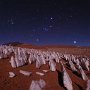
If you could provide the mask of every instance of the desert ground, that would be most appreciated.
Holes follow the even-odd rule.
[[[32,80],[38,80],[43,79],[46,83],[46,85],[41,89],[44,90],[67,90],[65,86],[64,85],[63,81],[62,66],[60,63],[56,63],[56,69],[55,71],[51,71],[50,69],[49,62],[46,62],[46,64],[40,66],[40,68],[36,68],[36,64],[35,62],[31,64],[27,63],[26,64],[19,67],[13,68],[10,63],[9,61],[10,61],[12,55],[11,54],[9,55],[5,58],[1,58],[0,63],[0,90],[30,90],[30,87]],[[40,46],[25,44],[14,44],[16,45],[10,44],[14,47],[26,48],[40,50],[44,51],[48,51],[48,50],[52,52],[54,51],[57,52],[64,54],[77,55],[81,56],[82,57],[88,57],[89,61],[90,59],[90,47],[78,46],[61,45],[50,45]],[[74,64],[76,68],[78,71],[78,73],[74,73],[70,67],[70,65],[68,65],[66,60],[63,58],[61,58],[60,61],[62,61],[64,64],[65,62],[64,66],[72,82],[72,85],[73,89],[71,90],[86,90],[87,86],[87,80],[83,80],[79,70],[78,69],[77,65],[75,64]],[[19,72],[20,70],[29,71],[33,73],[29,76],[26,76],[24,75]],[[90,78],[90,70],[83,69],[83,70],[88,78],[89,81]],[[9,72],[13,72],[15,73],[15,77],[11,78],[9,76]],[[40,72],[45,74],[41,76],[41,75],[36,74],[36,72]],[[48,70],[48,72],[43,72],[43,70]],[[89,69],[90,67],[90,66],[89,64]],[[88,89],[89,90],[90,90],[90,88]],[[72,89],[67,89],[70,90]],[[90,60],[89,63],[90,64]]]

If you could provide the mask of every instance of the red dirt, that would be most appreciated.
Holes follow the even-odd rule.
[[[61,68],[60,64],[57,64],[57,70],[54,72],[48,71],[50,72],[45,73],[45,76],[40,76],[35,74],[35,72],[39,71],[42,72],[42,70],[47,69],[45,70],[49,70],[48,64],[41,66],[41,68],[40,69],[36,69],[35,64],[35,63],[30,65],[30,64],[17,68],[13,69],[10,64],[9,61],[9,59],[2,59],[4,60],[0,60],[0,90],[29,90],[30,85],[32,80],[38,80],[42,79],[46,81],[46,86],[42,89],[45,90],[65,90],[61,85],[59,82],[60,76],[59,78],[58,73],[57,71],[58,71],[62,72],[61,71],[60,66]],[[72,71],[68,68],[69,67],[65,65],[65,67],[67,71],[70,76],[70,77],[73,82],[73,86],[74,90],[85,90],[86,88],[86,82],[82,80],[83,79],[78,76],[72,73]],[[28,77],[23,75],[19,73],[19,70],[24,70],[33,72],[32,73],[32,75]],[[13,78],[9,78],[9,74],[7,73],[11,72],[11,71],[15,73],[16,75],[17,76]],[[31,46],[23,44],[24,45],[18,45],[19,47],[28,48],[34,48],[34,46]],[[61,46],[63,48],[78,48],[75,46],[76,47],[72,46],[73,47],[67,46]],[[85,71],[89,78],[90,78],[90,72]],[[51,48],[60,48],[60,46],[56,46],[58,47],[54,46],[56,47],[51,46]],[[41,48],[43,48],[39,46],[39,50]],[[88,56],[90,56],[90,53],[88,53]],[[43,46],[44,48],[48,46]]]

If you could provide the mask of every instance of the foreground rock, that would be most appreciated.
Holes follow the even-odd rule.
[[[90,90],[90,80],[87,81],[87,86],[86,90]]]
[[[9,77],[12,78],[16,76],[13,72],[9,72]]]
[[[26,76],[30,76],[32,73],[32,72],[21,70],[19,72],[24,75]]]
[[[79,64],[78,68],[79,66],[80,73],[82,77],[83,80],[88,81],[88,78],[81,66]]]
[[[44,80],[40,79],[39,81],[34,81],[34,79],[31,83],[30,88],[29,90],[43,90],[41,89],[45,87],[46,83]]]
[[[44,76],[45,74],[40,72],[36,72],[37,75]]]
[[[62,67],[63,79],[64,88],[65,86],[67,90],[73,90],[72,81],[70,78],[70,77],[67,72],[62,62],[61,61]]]

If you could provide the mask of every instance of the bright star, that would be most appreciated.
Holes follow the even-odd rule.
[[[78,42],[76,41],[72,42],[75,44]]]
[[[52,20],[54,18],[51,17],[50,19]]]

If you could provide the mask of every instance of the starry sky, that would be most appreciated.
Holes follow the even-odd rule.
[[[62,44],[67,45],[75,45],[90,46],[90,0],[0,0],[0,44],[8,42],[16,41],[20,42],[36,44],[42,45],[49,44],[58,45]]]

